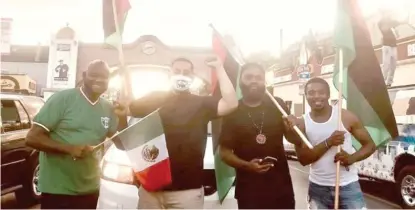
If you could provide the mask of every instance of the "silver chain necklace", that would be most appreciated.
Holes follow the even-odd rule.
[[[250,113],[251,112],[248,112],[248,116],[251,120],[252,123],[257,130],[257,132],[259,132],[256,137],[256,142],[259,144],[265,144],[266,142],[266,136],[262,133],[264,122],[264,111],[262,111],[262,114],[261,125],[259,126],[255,123]]]

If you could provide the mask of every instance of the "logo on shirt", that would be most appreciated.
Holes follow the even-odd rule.
[[[154,162],[158,156],[159,154],[159,150],[156,146],[152,145],[145,145],[142,150],[142,156],[144,160],[150,162]]]
[[[105,129],[108,129],[109,127],[109,122],[110,118],[108,117],[101,117],[101,123]]]

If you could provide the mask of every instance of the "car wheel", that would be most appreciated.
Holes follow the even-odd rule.
[[[397,179],[397,183],[399,191],[400,198],[402,203],[402,208],[407,209],[414,209],[415,207],[415,166],[406,166],[400,171]]]
[[[40,200],[41,194],[41,193],[38,188],[39,168],[39,161],[37,156],[34,156],[30,162],[30,171],[29,176],[25,177],[25,179],[23,183],[23,188],[15,192],[16,200],[20,203],[26,205],[31,205],[38,202]]]

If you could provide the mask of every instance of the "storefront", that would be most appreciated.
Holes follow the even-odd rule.
[[[51,41],[49,46],[13,46],[10,54],[2,56],[2,62],[7,62],[7,70],[12,73],[24,72],[36,79],[36,82],[42,87],[42,91],[38,91],[40,95],[46,98],[55,92],[65,89],[76,87],[82,83],[82,72],[86,70],[88,65],[91,61],[99,59],[108,63],[111,68],[115,70],[119,65],[119,59],[118,52],[114,47],[101,43],[84,43],[79,41],[74,30],[68,27],[64,27],[51,37]],[[212,49],[208,48],[170,46],[165,44],[155,36],[151,35],[145,35],[140,37],[134,42],[123,45],[124,60],[125,64],[132,72],[152,70],[169,70],[171,63],[175,58],[184,57],[192,61],[194,65],[194,70],[200,81],[204,84],[210,84],[211,69],[205,63],[205,59],[213,55]],[[155,80],[149,81],[145,81],[147,86],[154,86],[154,83],[161,83]],[[142,74],[132,74],[136,77],[142,77]],[[143,80],[138,79],[137,81],[143,82]],[[21,65],[26,63],[31,65]],[[134,79],[133,83],[137,83]]]
[[[36,82],[27,75],[25,74],[14,74],[2,73],[1,76],[1,83],[0,81],[1,87],[1,91],[4,92],[19,93],[21,94],[32,95],[36,93]]]
[[[304,81],[300,81],[296,75],[297,73],[292,70],[283,69],[273,75],[278,75],[273,78],[274,90],[274,95],[280,97],[289,104],[292,104],[291,108],[291,112],[297,116],[299,116],[309,109],[308,105],[305,101],[302,94],[303,90]],[[406,39],[398,44],[398,65],[395,74],[394,81],[391,87],[411,85],[415,84],[415,36],[410,39]],[[330,103],[335,103],[338,99],[338,93],[333,84],[332,78],[334,67],[333,60],[334,62],[333,56],[327,56],[321,67],[321,70],[315,72],[316,74],[311,76],[317,76],[325,79],[329,83],[331,94]],[[374,48],[380,63],[381,61],[381,52],[379,47]]]

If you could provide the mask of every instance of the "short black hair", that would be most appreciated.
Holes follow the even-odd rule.
[[[327,91],[330,95],[330,87],[327,81],[319,77],[314,77],[310,79],[306,82],[306,83],[304,87],[304,93],[308,92],[307,91],[307,88],[309,84],[316,83],[318,83],[324,85],[327,90]]]
[[[94,60],[89,63],[86,71],[93,70],[98,68],[99,69],[105,69],[109,71],[110,71],[109,65],[104,61],[102,60],[96,59],[98,60]]]
[[[245,70],[253,68],[261,70],[265,75],[265,70],[262,65],[259,64],[254,62],[250,62],[248,63],[244,63],[246,64],[242,65],[241,70],[241,76]]]
[[[191,66],[191,70],[192,70],[194,69],[194,65],[190,59],[183,57],[179,57],[175,59],[171,62],[171,66],[172,65],[177,62],[186,62],[190,64]]]

